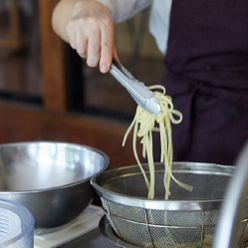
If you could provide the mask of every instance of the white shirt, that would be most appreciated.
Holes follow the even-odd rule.
[[[167,47],[169,28],[169,23],[170,15],[172,0],[96,0],[104,4],[108,8],[110,12],[114,22],[121,22],[133,16],[150,5],[152,5],[149,23],[149,28],[150,32],[154,37],[156,41],[158,47],[160,51],[164,54],[166,53]]]

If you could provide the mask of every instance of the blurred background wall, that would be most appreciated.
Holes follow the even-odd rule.
[[[58,0],[1,0],[0,5],[0,143],[40,140],[46,140],[79,143],[92,146],[106,152],[111,160],[111,168],[135,163],[132,152],[131,137],[125,148],[121,147],[122,138],[135,113],[136,104],[126,91],[110,74],[102,75],[97,68],[88,68],[83,60],[72,49],[53,33],[51,26],[51,17],[52,11]],[[123,65],[128,69],[141,81],[148,85],[157,84],[165,73],[163,62],[163,56],[158,50],[154,40],[148,30],[148,19],[151,10],[147,9],[132,19],[115,25],[115,35],[117,51]]]

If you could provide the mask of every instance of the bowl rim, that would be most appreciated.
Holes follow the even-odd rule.
[[[102,156],[105,161],[104,165],[101,170],[100,170],[96,173],[93,175],[78,181],[73,182],[62,185],[50,187],[49,188],[33,189],[16,190],[10,191],[4,191],[0,190],[0,194],[9,194],[11,191],[11,194],[20,194],[35,193],[39,193],[51,191],[68,188],[79,185],[80,184],[85,182],[90,181],[93,176],[97,176],[104,172],[106,170],[107,170],[110,164],[110,159],[108,155],[104,152],[96,148],[89,146],[81,144],[75,143],[66,142],[46,141],[29,141],[25,142],[17,142],[2,144],[0,144],[0,150],[2,147],[17,146],[15,145],[22,146],[32,144],[36,145],[39,144],[49,144],[49,145],[53,144],[60,145],[64,145],[62,146],[68,145],[89,150],[97,153]]]

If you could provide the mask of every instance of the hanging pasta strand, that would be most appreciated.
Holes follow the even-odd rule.
[[[152,114],[147,111],[141,107],[137,105],[136,113],[132,122],[126,132],[123,141],[122,145],[124,146],[128,136],[133,128],[133,148],[134,156],[140,168],[142,173],[145,180],[146,185],[148,189],[148,199],[155,199],[155,171],[153,151],[153,132],[159,132],[160,136],[160,140],[161,150],[160,160],[164,165],[164,177],[163,181],[165,190],[165,199],[168,199],[170,195],[170,185],[171,179],[181,187],[187,190],[192,191],[192,187],[188,185],[177,180],[172,173],[173,150],[172,141],[172,134],[171,123],[175,124],[179,124],[182,120],[182,116],[181,111],[175,110],[170,96],[165,95],[166,91],[164,87],[160,85],[150,86],[150,90],[154,90],[154,94],[158,99],[161,109],[160,113],[156,114]],[[137,138],[139,138],[142,146],[142,156],[147,159],[148,163],[149,173],[149,180],[146,174],[138,156],[137,149]]]

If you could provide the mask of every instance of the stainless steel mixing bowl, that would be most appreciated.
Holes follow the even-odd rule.
[[[106,170],[109,165],[109,159],[107,155],[96,149],[81,145],[64,143],[46,142],[27,142],[25,143],[16,143],[0,145],[0,198],[13,201],[25,206],[33,215],[35,219],[35,227],[50,228],[59,226],[67,223],[79,215],[88,205],[93,199],[95,192],[90,183],[91,177],[99,174]]]

